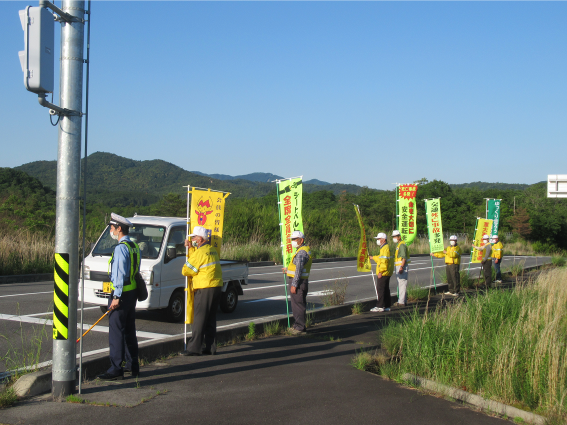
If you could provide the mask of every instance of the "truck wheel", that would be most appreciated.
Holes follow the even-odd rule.
[[[237,305],[238,301],[238,295],[236,289],[231,285],[229,285],[225,292],[221,293],[220,308],[225,313],[232,313],[235,309]]]
[[[169,301],[168,306],[166,310],[166,315],[169,322],[179,322],[183,320],[185,312],[185,304],[184,291],[174,291]]]

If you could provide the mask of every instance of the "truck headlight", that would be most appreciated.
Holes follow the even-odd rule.
[[[146,284],[147,285],[153,285],[153,271],[140,271],[140,273]]]
[[[84,279],[86,280],[90,280],[90,267],[88,266],[84,266]],[[82,278],[83,268],[81,268],[80,271],[80,278]]]

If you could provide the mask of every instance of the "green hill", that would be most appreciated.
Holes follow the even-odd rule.
[[[0,168],[0,230],[17,230],[22,229],[51,231],[53,228],[55,212],[55,192],[41,183],[38,179],[32,177],[21,171],[9,168]]]
[[[267,195],[275,192],[275,183],[265,183],[245,179],[221,180],[205,175],[187,171],[175,165],[162,160],[138,161],[103,152],[95,152],[88,157],[87,178],[87,195],[91,202],[102,202],[107,205],[125,206],[130,205],[146,206],[157,202],[163,194],[174,193],[182,195],[186,193],[183,186],[203,187],[231,192],[234,197],[258,197]],[[37,161],[14,168],[36,178],[45,185],[56,190],[56,161]],[[309,193],[325,189],[337,194],[343,191],[355,194],[361,193],[362,187],[354,185],[333,184],[321,185],[305,184],[304,191]]]

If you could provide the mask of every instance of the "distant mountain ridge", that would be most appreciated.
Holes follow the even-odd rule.
[[[499,183],[500,182],[494,183],[482,182],[478,181],[478,182],[465,183],[459,184],[450,184],[451,189],[455,189],[474,188],[484,190],[488,189],[515,190],[523,190],[532,185],[529,184],[521,184]]]
[[[168,193],[185,194],[187,185],[227,191],[238,197],[255,197],[275,193],[275,184],[253,180],[255,178],[259,179],[279,177],[269,173],[254,173],[244,176],[217,175],[226,179],[216,178],[202,173],[190,172],[163,160],[155,160],[137,161],[110,153],[96,152],[88,156],[87,181],[87,194],[93,202],[99,201],[114,205],[149,205],[158,201],[160,197]],[[14,168],[38,179],[43,185],[56,190],[57,161],[35,161]],[[362,190],[362,186],[343,184],[312,184],[304,181],[304,191],[308,193],[328,189],[337,195],[344,191],[356,194]]]
[[[190,171],[193,173],[203,176],[205,176],[221,180],[236,180],[240,179],[252,181],[257,182],[274,182],[274,180],[284,179],[286,177],[275,175],[271,173],[267,173],[257,172],[244,175],[233,176],[222,174],[207,174],[197,171]],[[305,180],[303,184],[324,185],[330,185],[331,183],[323,181],[317,179]]]

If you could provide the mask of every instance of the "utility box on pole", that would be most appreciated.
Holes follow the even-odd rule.
[[[54,87],[54,16],[47,8],[41,7],[33,7],[29,6],[19,12],[20,19],[24,33],[24,50],[18,52],[23,73],[24,73],[24,85],[27,90],[38,94],[43,93],[53,93]]]

